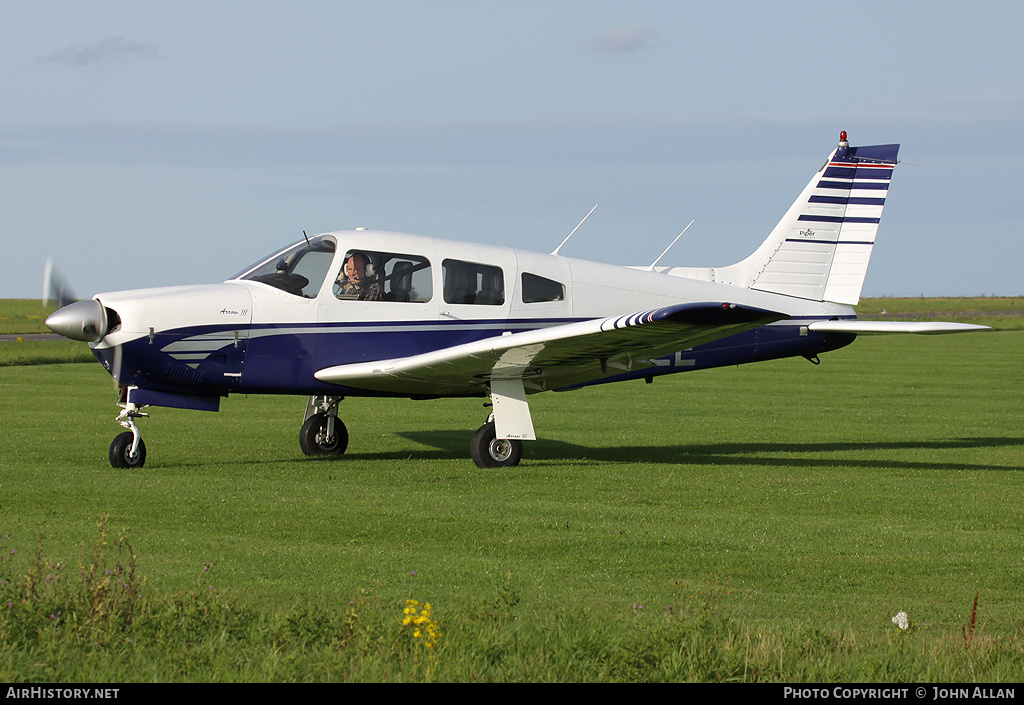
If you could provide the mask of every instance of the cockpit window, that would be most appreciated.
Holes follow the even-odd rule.
[[[317,236],[302,241],[283,251],[270,257],[240,273],[232,278],[260,282],[274,287],[293,295],[308,298],[316,297],[331,267],[336,249],[334,240],[326,236]]]
[[[349,250],[345,256],[343,265],[333,285],[335,297],[345,300],[411,302],[420,303],[429,301],[432,296],[432,275],[429,261],[422,256],[365,250]]]

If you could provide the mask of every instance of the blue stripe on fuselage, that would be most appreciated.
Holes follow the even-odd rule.
[[[160,333],[153,344],[145,337],[123,344],[121,383],[159,391],[225,396],[230,393],[322,394],[379,395],[316,381],[313,373],[326,367],[354,362],[401,358],[499,335],[506,331],[518,332],[586,320],[561,318],[557,319],[503,319],[466,321],[360,322],[257,325],[236,344],[228,343],[191,368],[160,349],[197,336],[237,330],[229,326],[198,327]],[[658,366],[590,382],[594,384],[798,355],[811,355],[848,344],[854,337],[800,333],[801,325],[792,321],[763,327],[661,358]],[[109,367],[110,350],[93,352]]]
[[[253,326],[244,372],[239,391],[259,393],[338,393],[339,387],[315,380],[314,372],[329,366],[407,357],[500,335],[577,322],[584,319],[559,318],[555,319],[494,319],[467,321],[429,321],[353,322],[262,326]]]

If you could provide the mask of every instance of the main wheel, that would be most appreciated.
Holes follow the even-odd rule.
[[[142,468],[146,459],[146,447],[144,441],[140,438],[135,456],[131,454],[133,439],[133,432],[127,431],[115,437],[110,446],[109,453],[109,459],[112,467],[121,469],[130,468]]]
[[[305,455],[341,455],[346,451],[349,439],[347,429],[341,419],[335,418],[333,435],[328,436],[328,415],[324,413],[318,413],[308,418],[303,424],[300,431],[300,446]]]
[[[494,422],[483,424],[476,432],[471,442],[471,456],[476,465],[481,468],[502,467],[512,467],[518,465],[522,456],[522,442],[518,440],[504,439],[497,439]]]

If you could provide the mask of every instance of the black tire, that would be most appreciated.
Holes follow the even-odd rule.
[[[109,453],[109,460],[112,467],[120,469],[140,468],[144,466],[146,458],[146,448],[144,440],[140,438],[138,448],[135,457],[131,457],[131,449],[133,441],[133,432],[127,431],[115,437],[110,446]]]
[[[328,414],[320,413],[307,418],[300,429],[300,447],[305,455],[341,455],[346,451],[349,440],[347,429],[341,419],[335,418],[333,438],[326,438]]]
[[[475,464],[481,468],[506,467],[513,467],[518,465],[522,456],[522,442],[518,440],[505,440],[496,438],[495,424],[491,422],[483,425],[476,431],[471,442],[470,454]]]

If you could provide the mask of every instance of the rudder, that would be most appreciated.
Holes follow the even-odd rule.
[[[853,305],[858,303],[899,148],[898,144],[850,147],[843,131],[838,146],[760,247],[744,261],[716,272],[716,280],[727,278],[753,289],[813,300]]]

